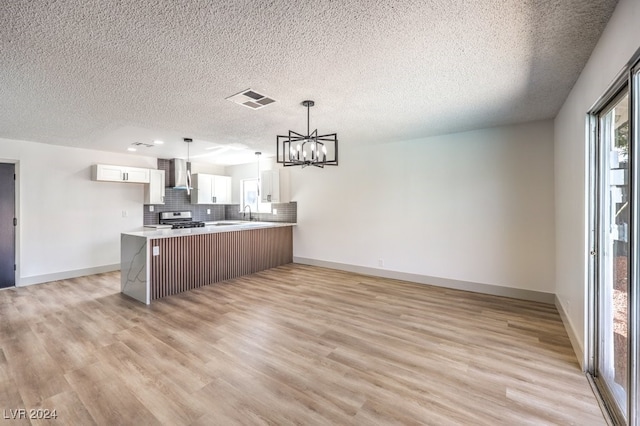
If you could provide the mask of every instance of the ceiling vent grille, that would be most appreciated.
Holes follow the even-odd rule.
[[[130,144],[133,146],[135,146],[139,147],[143,146],[149,148],[154,147],[154,145],[152,144],[143,143],[139,142],[134,142]]]
[[[259,93],[252,89],[247,89],[242,91],[227,98],[226,99],[237,104],[241,105],[254,110],[260,109],[277,101],[271,98]]]

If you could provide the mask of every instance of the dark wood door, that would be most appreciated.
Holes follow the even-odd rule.
[[[0,288],[10,287],[15,286],[15,227],[14,223],[15,215],[15,164],[0,163]]]

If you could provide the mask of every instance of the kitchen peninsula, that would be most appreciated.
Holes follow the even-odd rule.
[[[146,230],[121,234],[121,292],[141,302],[148,304],[153,300],[221,281],[271,268],[292,262],[293,253],[292,246],[292,223],[263,222],[219,221],[200,228]]]

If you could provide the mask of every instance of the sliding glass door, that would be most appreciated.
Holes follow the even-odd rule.
[[[626,418],[628,394],[628,343],[629,261],[630,197],[629,186],[629,97],[626,88],[622,94],[615,98],[598,117],[599,139],[598,153],[600,170],[598,182],[599,198],[598,221],[599,247],[597,251],[598,291],[597,305],[598,313],[598,337],[597,376],[609,399],[619,413]]]
[[[630,65],[590,114],[592,135],[590,172],[591,176],[591,262],[592,280],[590,288],[591,296],[590,322],[591,346],[588,370],[615,424],[640,426],[638,418],[638,328],[638,259],[639,249],[638,228],[638,203],[640,196],[638,185],[638,131],[640,123],[639,105],[640,99],[640,71]]]

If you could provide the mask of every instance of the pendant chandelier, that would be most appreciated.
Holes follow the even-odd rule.
[[[338,166],[338,142],[336,133],[323,135],[318,135],[317,130],[310,132],[309,119],[309,115],[310,107],[314,106],[314,101],[310,100],[306,100],[301,103],[307,109],[307,131],[306,136],[290,130],[288,136],[280,135],[277,136],[277,162],[286,166],[314,166],[322,168],[329,165],[334,166]]]

